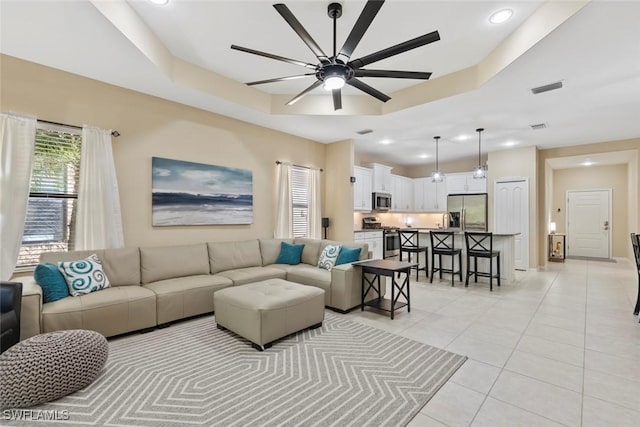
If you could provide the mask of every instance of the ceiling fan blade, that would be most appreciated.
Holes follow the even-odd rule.
[[[377,70],[355,69],[355,77],[371,77],[394,78],[415,79],[419,79],[428,80],[433,73],[427,72],[401,71],[393,70]]]
[[[248,48],[235,45],[231,45],[231,49],[253,54],[260,56],[285,62],[292,64],[301,66],[312,69],[316,69],[316,65],[276,55]]]
[[[320,60],[329,60],[326,55],[315,41],[302,25],[288,8],[287,6],[281,3],[272,5],[278,12],[312,51]]]
[[[349,62],[349,65],[356,69],[381,60],[422,46],[440,40],[439,31],[435,31],[407,41],[360,58]]]
[[[315,76],[315,73],[306,73],[306,74],[276,78],[250,82],[246,83],[246,85],[251,86],[256,85],[276,82],[293,80],[303,78],[310,76]]]
[[[288,105],[292,105],[303,97],[308,93],[319,86],[322,85],[323,81],[318,80],[304,90],[289,101],[285,104]]]
[[[333,89],[332,92],[334,108],[335,111],[342,109],[341,90],[341,89],[337,88],[339,89]]]
[[[383,4],[385,0],[369,0],[366,4],[354,26],[341,49],[339,55],[346,56],[348,60],[359,43]]]
[[[383,102],[386,102],[391,99],[391,98],[383,93],[361,81],[355,78],[353,78],[345,82],[348,84],[376,98]]]

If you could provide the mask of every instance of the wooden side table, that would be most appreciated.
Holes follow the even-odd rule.
[[[552,262],[564,262],[566,253],[566,235],[563,233],[548,234],[548,260]]]
[[[416,263],[408,262],[401,262],[389,260],[367,260],[352,263],[355,266],[360,266],[362,270],[361,312],[365,306],[370,306],[380,310],[390,312],[390,318],[394,320],[394,312],[399,309],[406,306],[410,313],[410,301],[409,278],[411,268],[416,266]],[[391,299],[387,299],[383,298],[381,277],[390,277],[392,282],[391,285]],[[378,298],[365,302],[365,297],[371,289],[377,293]],[[396,276],[400,276],[399,273],[403,273],[404,279],[401,281],[396,280]],[[404,297],[405,302],[399,300],[400,295]]]

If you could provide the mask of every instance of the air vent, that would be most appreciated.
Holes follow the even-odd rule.
[[[373,130],[369,129],[365,129],[355,132],[360,135],[365,135],[373,132]]]
[[[539,130],[547,128],[547,125],[544,123],[538,123],[540,124],[536,124],[530,125],[530,128],[533,130]]]
[[[553,83],[546,85],[541,86],[534,88],[532,88],[531,91],[533,94],[537,94],[562,88],[564,84],[560,81],[558,82]]]

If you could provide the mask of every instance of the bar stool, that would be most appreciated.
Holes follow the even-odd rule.
[[[490,282],[490,291],[492,291],[493,279],[497,277],[497,285],[500,286],[500,251],[493,251],[493,236],[491,232],[465,232],[467,272],[465,286],[468,287],[469,277],[473,274],[474,280],[477,284],[477,276],[488,277]],[[477,265],[477,257],[489,259],[489,272],[479,272]],[[497,258],[497,274],[493,275],[493,258]],[[470,258],[474,257],[474,270],[471,269]]]
[[[399,230],[400,247],[399,260],[403,261],[403,253],[408,253],[408,261],[411,262],[411,254],[416,254],[416,259],[417,267],[411,267],[416,269],[416,280],[418,280],[419,271],[422,270],[425,272],[425,276],[428,277],[428,246],[420,246],[419,241],[419,234],[418,230]],[[419,261],[419,254],[423,252],[425,255],[425,265],[420,268]]]
[[[431,247],[431,278],[430,282],[432,283],[435,271],[439,271],[439,278],[442,279],[442,274],[443,272],[451,274],[452,285],[454,287],[455,275],[459,273],[460,281],[462,281],[462,260],[461,249],[455,249],[454,238],[454,233],[450,231],[441,231],[443,232],[430,231]],[[451,256],[451,269],[446,269],[442,267],[442,255]],[[456,254],[458,257],[459,270],[455,271],[455,260]],[[438,255],[438,268],[435,267],[435,255]]]
[[[640,311],[640,235],[631,232],[631,239],[636,265],[638,276],[638,292],[637,301],[634,310],[634,315],[638,315]]]

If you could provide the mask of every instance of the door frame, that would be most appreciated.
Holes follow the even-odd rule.
[[[496,179],[494,182],[493,195],[494,193],[493,202],[493,229],[496,230],[497,218],[496,214],[497,210],[497,190],[498,184],[517,182],[524,182],[527,189],[527,208],[525,212],[525,217],[527,225],[527,244],[526,248],[527,252],[526,265],[527,270],[531,268],[530,258],[531,256],[531,250],[530,245],[532,237],[531,232],[530,212],[531,206],[529,182],[528,177],[520,176],[510,176]],[[514,267],[515,269],[515,262]]]
[[[613,219],[612,204],[612,188],[596,188],[592,189],[567,190],[565,196],[565,228],[566,232],[567,244],[570,242],[569,229],[569,193],[591,192],[604,191],[608,191],[608,212],[609,222],[608,251],[608,255],[606,259],[611,259],[613,258],[612,254],[613,250],[612,244],[613,228],[613,224],[612,217]],[[569,253],[569,249],[567,249],[566,256],[574,256]]]

